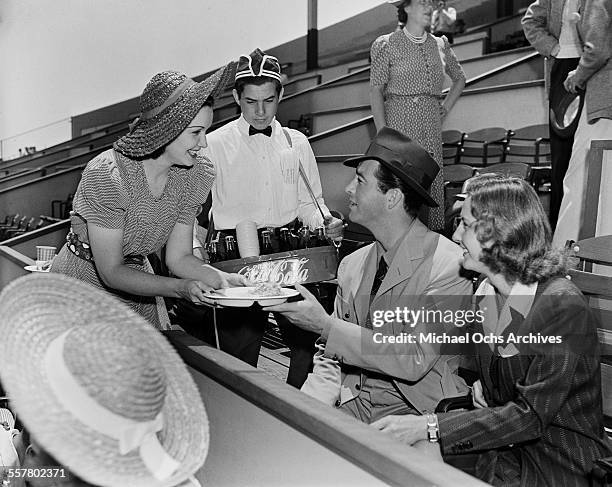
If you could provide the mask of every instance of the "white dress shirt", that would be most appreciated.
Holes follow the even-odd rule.
[[[330,214],[323,201],[321,184],[315,157],[305,135],[296,130],[283,128],[275,118],[272,122],[272,134],[269,138],[263,134],[249,135],[249,124],[242,116],[207,135],[208,148],[204,152],[215,164],[216,178],[212,187],[212,212],[216,229],[234,229],[239,222],[246,219],[255,221],[258,227],[278,227],[291,222],[297,217],[305,224],[313,228],[323,225],[323,220],[299,174],[300,160],[318,202],[326,216]],[[291,146],[285,134],[290,134]]]
[[[556,57],[559,58],[577,58],[581,56],[582,52],[582,45],[577,30],[577,21],[580,17],[576,15],[579,7],[578,0],[566,0],[564,6],[562,22],[562,26],[559,38],[559,51]]]

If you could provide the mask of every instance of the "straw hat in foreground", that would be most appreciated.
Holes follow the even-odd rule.
[[[102,486],[175,486],[190,478],[203,464],[208,450],[209,436],[207,416],[195,383],[181,359],[163,336],[130,308],[109,294],[86,283],[58,274],[34,274],[13,281],[0,295],[0,379],[17,413],[36,442],[60,463],[87,482]]]

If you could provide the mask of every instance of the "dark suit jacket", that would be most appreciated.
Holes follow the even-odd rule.
[[[561,337],[561,344],[533,344],[519,347],[519,354],[506,358],[492,352],[487,345],[478,346],[477,356],[484,393],[489,407],[460,413],[439,414],[442,454],[481,453],[476,468],[477,476],[490,483],[499,484],[504,482],[504,475],[519,474],[521,486],[588,486],[587,476],[595,459],[609,455],[610,447],[604,434],[601,391],[600,360],[596,320],[580,291],[569,280],[558,278],[539,285],[530,311],[520,325],[519,335],[530,334]]]

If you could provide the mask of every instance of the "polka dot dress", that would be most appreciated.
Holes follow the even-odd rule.
[[[373,44],[371,50],[371,74],[370,85],[384,87],[386,125],[404,133],[419,143],[432,154],[441,169],[431,188],[431,195],[440,207],[429,209],[427,223],[432,230],[441,231],[444,227],[444,196],[442,166],[441,113],[442,90],[445,71],[453,81],[466,77],[447,40],[443,37],[443,48],[439,48],[436,38],[428,34],[424,43],[416,43],[409,39],[402,29],[393,33],[379,37]]]
[[[198,163],[189,169],[172,167],[162,195],[156,196],[150,192],[142,162],[132,160],[111,149],[102,153],[88,163],[84,171],[73,201],[73,208],[76,213],[71,216],[71,228],[85,248],[89,241],[87,222],[108,229],[120,229],[123,233],[123,256],[146,256],[159,250],[167,241],[176,223],[192,226],[200,204],[206,200],[213,178],[204,164]],[[158,328],[163,327],[160,307],[155,297],[133,295],[116,291],[107,287],[101,280],[94,261],[82,259],[69,250],[68,245],[64,245],[54,260],[50,270],[77,278],[110,292],[130,306]],[[153,272],[146,257],[143,264],[125,262],[129,267],[146,272]]]

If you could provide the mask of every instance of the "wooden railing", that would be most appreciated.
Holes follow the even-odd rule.
[[[168,337],[190,369],[206,407],[210,423],[210,449],[205,465],[197,476],[209,485],[223,486],[246,485],[330,485],[375,486],[379,485],[416,486],[479,486],[485,484],[450,466],[435,460],[379,431],[311,398],[260,370],[256,369],[181,332],[169,332]]]

